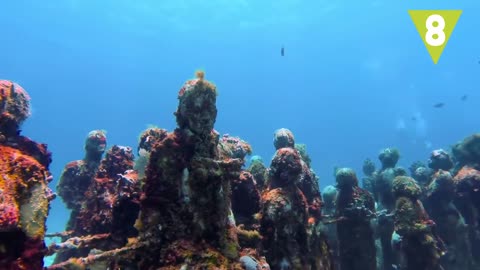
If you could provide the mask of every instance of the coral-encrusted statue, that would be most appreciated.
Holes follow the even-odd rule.
[[[407,174],[401,168],[397,167],[397,163],[400,157],[399,151],[394,148],[386,148],[382,149],[378,157],[381,162],[382,167],[377,173],[377,177],[375,181],[375,190],[376,196],[381,209],[390,212],[394,209],[395,200],[392,191],[392,187],[393,179],[397,176]]]
[[[465,138],[461,141],[455,144],[452,148],[452,152],[455,159],[457,163],[455,167],[455,171],[457,172],[464,166],[476,167],[475,168],[480,170],[480,133],[476,133],[469,136]]]
[[[261,233],[263,238],[262,245],[263,252],[266,256],[269,263],[273,269],[308,269],[308,261],[307,257],[308,249],[308,204],[301,190],[296,186],[302,171],[301,156],[292,148],[280,148],[276,153],[272,161],[270,168],[270,185],[273,187],[263,195],[263,207],[261,213]]]
[[[236,224],[239,230],[238,235],[239,240],[242,247],[246,247],[255,248],[257,245],[260,237],[258,232],[259,226],[258,221],[256,217],[260,210],[261,205],[260,204],[261,196],[256,186],[255,178],[247,171],[242,171],[238,179],[233,180],[232,185],[232,210],[235,217]]]
[[[94,241],[87,246],[80,246],[57,253],[61,259],[57,259],[57,262],[64,261],[72,257],[78,258],[87,256],[94,248],[96,252],[110,250],[122,247],[128,242],[128,238],[134,237],[138,234],[134,227],[139,210],[140,186],[138,181],[137,172],[133,170],[134,157],[132,149],[129,147],[113,145],[107,152],[105,157],[101,162],[96,174],[84,194],[81,206],[78,210],[78,213],[69,225],[71,230],[70,237],[94,237],[100,235],[106,235],[102,238],[97,237]],[[62,251],[63,244],[57,244],[56,248]],[[118,262],[109,262],[108,267],[112,267]]]
[[[427,187],[430,183],[432,176],[434,172],[432,169],[427,167],[424,163],[420,161],[415,161],[409,168],[411,177],[415,179],[419,185],[423,188],[427,188]]]
[[[233,212],[238,225],[243,224],[248,230],[255,223],[254,216],[259,211],[260,207],[260,194],[256,186],[255,181],[253,177],[250,173],[246,171],[242,171],[239,178],[234,180],[232,184],[232,206]]]
[[[439,260],[445,251],[443,243],[436,234],[434,221],[429,218],[419,199],[421,192],[421,188],[413,178],[406,176],[397,176],[393,182],[393,193],[396,199],[395,206],[394,224],[395,231],[400,237],[400,243],[402,254],[400,261],[402,269],[411,270],[443,270]]]
[[[1,138],[0,142],[4,142],[8,137],[12,138],[18,135],[20,126],[30,115],[30,98],[26,91],[19,85],[13,82],[5,80],[0,80],[0,126]]]
[[[76,221],[74,229],[76,234],[83,235],[106,233],[110,233],[112,237],[106,247],[96,249],[110,249],[123,246],[127,241],[127,237],[135,236],[135,230],[133,226],[139,210],[139,199],[140,193],[136,173],[133,169],[134,157],[132,149],[129,147],[115,145],[108,150],[101,164],[93,181],[85,193],[85,198]]]
[[[267,189],[268,169],[263,162],[262,158],[257,155],[255,155],[250,158],[250,164],[247,170],[251,173],[255,180],[257,184],[257,188],[261,193],[266,187]]]
[[[335,225],[336,217],[335,219],[336,211],[336,202],[338,194],[338,191],[336,187],[332,185],[328,185],[323,189],[322,194],[324,205],[322,209],[322,220],[325,224],[323,226],[323,230],[327,238],[328,242],[335,266],[334,270],[335,269],[340,269],[339,264],[339,258],[338,241],[336,223]],[[332,222],[328,222],[328,218],[332,220]]]
[[[228,134],[224,134],[220,139],[218,145],[218,149],[220,158],[225,159],[231,158],[236,159],[240,159],[244,164],[246,156],[252,154],[252,149],[250,145],[245,141],[237,137],[232,136]]]
[[[381,150],[378,157],[383,167],[377,172],[375,174],[376,176],[374,184],[375,197],[378,205],[378,210],[387,213],[384,215],[380,215],[377,220],[378,224],[377,229],[381,244],[383,261],[382,262],[383,270],[393,270],[393,265],[396,265],[396,257],[392,248],[391,241],[394,228],[393,220],[390,218],[395,206],[395,199],[392,190],[392,186],[393,180],[396,176],[405,175],[407,174],[403,168],[397,167],[397,163],[400,158],[400,154],[398,150],[394,148],[386,148]]]
[[[365,176],[362,180],[362,186],[365,190],[370,192],[373,196],[375,193],[375,186],[376,170],[375,165],[371,159],[366,159],[363,164],[362,169],[363,172]]]
[[[138,157],[135,163],[134,168],[138,173],[138,178],[142,180],[145,176],[145,172],[150,156],[151,152],[155,147],[155,145],[164,139],[168,134],[167,130],[155,127],[151,127],[143,131],[140,136],[139,140],[139,144],[137,150]]]
[[[17,270],[43,270],[43,258],[46,253],[44,238],[46,228],[45,221],[49,211],[49,203],[55,196],[47,186],[52,179],[48,168],[51,161],[51,155],[44,144],[38,144],[25,137],[20,135],[19,127],[29,115],[29,97],[23,88],[17,84],[10,81],[0,80],[0,269]]]
[[[437,149],[432,152],[428,164],[429,168],[433,169],[435,171],[442,170],[447,171],[453,168],[454,164],[452,159],[449,153],[442,149]]]
[[[238,229],[238,234],[239,242],[243,248],[247,247],[251,248],[255,248],[257,245],[260,237],[258,231],[258,221],[255,217],[258,213],[260,209],[260,192],[257,186],[256,180],[250,172],[242,170],[238,179],[233,179],[232,186],[232,209]],[[245,157],[252,152],[250,145],[246,142],[237,137],[234,137],[227,134],[223,135],[218,144],[219,157],[224,160],[231,159],[237,159],[241,161],[243,166],[245,161]]]
[[[439,169],[433,176],[431,182],[427,188],[424,202],[425,208],[437,225],[437,231],[439,236],[445,244],[447,249],[447,254],[442,257],[442,265],[449,270],[465,270],[472,269],[472,262],[470,242],[468,236],[468,227],[459,211],[453,203],[455,196],[455,184],[450,172]]]
[[[239,257],[237,237],[235,223],[231,209],[231,182],[239,177],[242,161],[238,159],[219,159],[217,147],[220,136],[213,129],[217,114],[216,103],[216,86],[205,80],[203,72],[199,72],[196,79],[188,80],[178,94],[179,105],[175,114],[178,128],[157,143],[151,153],[146,173],[143,196],[141,200],[141,212],[136,225],[140,232],[140,241],[145,243],[145,247],[138,250],[139,269],[175,269],[196,267],[192,269],[226,269],[232,267]]]
[[[456,161],[454,172],[454,180],[456,187],[456,191],[457,195],[455,199],[455,204],[463,216],[468,227],[470,236],[472,255],[476,265],[480,268],[480,191],[480,133],[476,133],[465,138],[453,146],[452,151]]]
[[[81,160],[69,162],[65,167],[60,178],[57,188],[58,194],[66,204],[67,208],[72,210],[70,221],[74,221],[84,200],[84,194],[95,176],[107,144],[105,131],[99,130],[90,131],[85,141],[85,157]],[[72,229],[67,226],[67,230]]]
[[[273,141],[275,149],[288,148],[294,148],[295,146],[295,139],[293,134],[289,129],[283,128],[279,128],[281,129],[276,130],[274,134],[274,141]]]
[[[321,219],[321,210],[322,204],[321,195],[318,182],[318,178],[314,172],[310,167],[310,159],[306,151],[305,145],[299,144],[295,144],[295,139],[293,133],[288,129],[282,128],[275,131],[274,136],[274,145],[277,150],[284,148],[291,148],[295,150],[300,157],[301,167],[301,174],[296,184],[300,189],[306,198],[307,199],[309,214],[315,224]],[[269,188],[275,188],[275,184],[269,183]]]
[[[264,193],[262,198],[263,204],[261,215],[262,250],[273,269],[331,269],[332,265],[331,258],[326,243],[318,234],[314,218],[309,217],[308,202],[304,194],[298,185],[302,174],[303,165],[301,157],[298,151],[292,147],[285,147],[277,150],[270,167],[270,189]]]
[[[374,238],[374,233],[371,224],[371,219],[375,217],[375,203],[373,197],[368,191],[361,189],[358,185],[358,180],[354,171],[349,168],[340,168],[336,174],[336,180],[338,192],[336,202],[337,230],[339,250],[340,264],[340,269],[356,270],[376,270],[376,250]]]
[[[102,156],[105,151],[107,143],[106,132],[102,130],[93,130],[88,133],[84,146],[85,154],[83,159],[70,162],[66,165],[62,173],[57,186],[57,193],[66,205],[67,208],[71,210],[70,218],[66,226],[67,231],[73,230],[78,214],[85,199],[85,193],[93,180],[100,164]],[[55,258],[55,262],[61,262],[66,260],[76,254],[74,250],[67,250],[58,252]],[[62,241],[66,241],[69,235],[62,237]]]
[[[468,226],[471,244],[472,255],[471,256],[475,261],[475,265],[480,265],[480,238],[477,236],[480,235],[480,195],[478,191],[480,190],[480,171],[469,165],[464,165],[454,178],[454,182],[456,186],[456,191],[457,195],[455,199],[455,204],[465,220],[465,222]]]

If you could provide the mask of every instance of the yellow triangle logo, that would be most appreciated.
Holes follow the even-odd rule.
[[[437,64],[440,57],[452,33],[463,10],[408,10],[409,13],[414,23],[416,28],[422,39],[434,63]]]

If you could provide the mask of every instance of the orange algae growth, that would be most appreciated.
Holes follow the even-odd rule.
[[[200,80],[204,80],[205,74],[206,73],[202,70],[197,70],[195,73],[195,77]]]
[[[461,168],[461,169],[456,175],[454,178],[454,182],[455,182],[457,186],[459,184],[467,179],[468,179],[476,181],[480,181],[480,171],[476,170],[476,169],[469,166],[465,166]]]
[[[274,189],[264,193],[262,196],[262,200],[265,202],[276,201],[278,200],[283,201],[283,196],[287,195],[286,194],[286,193],[283,189],[279,188],[275,188],[277,189]]]
[[[186,81],[180,90],[178,94],[179,98],[183,96],[186,92],[189,92],[195,89],[197,89],[200,91],[210,91],[214,92],[217,97],[218,93],[217,88],[215,84],[206,80],[205,79],[205,72],[202,70],[196,70],[195,75],[196,79],[191,79]]]
[[[212,82],[205,80],[205,71],[201,70],[197,70],[195,73],[196,81],[200,86],[203,85],[205,90],[206,89],[213,91],[217,96],[218,94],[218,92],[216,86]]]

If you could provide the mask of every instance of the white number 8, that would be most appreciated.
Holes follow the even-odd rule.
[[[444,44],[446,38],[444,30],[445,26],[445,22],[444,18],[440,15],[436,14],[433,14],[428,17],[426,21],[426,25],[427,31],[425,38],[427,43],[431,46],[440,46]],[[435,21],[438,25],[434,26]]]

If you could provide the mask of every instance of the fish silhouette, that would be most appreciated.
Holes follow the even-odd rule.
[[[437,103],[432,106],[435,108],[441,108],[445,106],[445,103],[439,102],[441,103]]]
[[[468,97],[467,95],[463,95],[461,98],[462,101],[466,101]]]
[[[281,56],[284,56],[284,50],[285,52],[283,45],[281,48]]]

